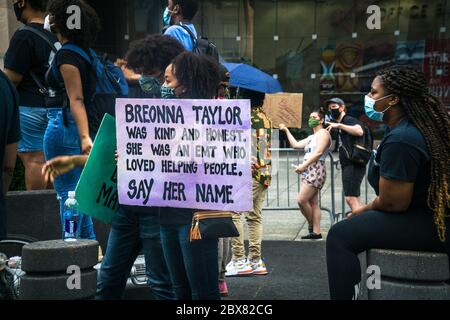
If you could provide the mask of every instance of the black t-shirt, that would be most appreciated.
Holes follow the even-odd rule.
[[[78,54],[74,52],[67,50],[59,50],[55,58],[56,67],[60,68],[60,66],[65,64],[74,66],[79,70],[83,89],[84,102],[87,109],[91,100],[95,92],[96,80],[93,68],[92,68],[91,64]],[[50,87],[56,88],[60,88],[60,82],[55,78],[53,73],[49,72],[47,80]]]
[[[6,216],[3,192],[3,167],[5,152],[5,146],[19,141],[21,137],[19,119],[19,113],[17,105],[19,98],[16,94],[17,93],[12,91],[13,87],[12,83],[9,82],[3,72],[0,70],[0,150],[0,164],[1,168],[0,173],[0,240],[6,238]]]
[[[368,176],[369,182],[374,189],[377,195],[379,195],[379,182],[380,176],[386,179],[407,182],[414,182],[414,188],[411,205],[407,211],[428,211],[427,200],[430,183],[431,168],[430,157],[426,142],[422,134],[409,119],[404,119],[399,125],[391,130],[386,136],[373,156],[370,163]]]
[[[338,144],[339,142],[339,155],[340,161],[342,166],[356,165],[348,159],[347,152],[351,154],[354,142],[356,137],[350,134],[343,130],[340,130],[339,133]],[[344,125],[351,126],[360,125],[360,122],[355,118],[349,115],[345,115],[341,123]]]
[[[30,75],[30,71],[34,72],[42,84],[45,84],[45,74],[50,64],[51,59],[54,55],[50,46],[46,41],[37,35],[27,30],[19,30],[13,35],[8,49],[6,53],[4,62],[5,68],[23,75],[23,79],[18,88],[21,106],[45,108],[44,96],[39,92],[39,88]],[[44,33],[53,44],[58,41],[55,35],[43,28],[43,24],[31,23],[27,25]]]

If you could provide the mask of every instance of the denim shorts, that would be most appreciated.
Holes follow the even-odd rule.
[[[41,108],[20,106],[20,123],[22,138],[19,144],[18,148],[18,152],[21,153],[42,152],[43,151],[44,137],[48,122],[47,111],[49,110],[46,108]]]

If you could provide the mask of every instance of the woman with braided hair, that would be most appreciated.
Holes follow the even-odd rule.
[[[331,299],[357,299],[361,274],[360,265],[357,255],[372,248],[450,253],[449,233],[446,227],[449,223],[450,131],[450,117],[440,101],[429,93],[426,80],[422,72],[411,66],[394,66],[380,72],[373,82],[370,94],[365,97],[365,107],[367,116],[373,120],[383,122],[389,126],[390,130],[373,156],[369,168],[369,181],[378,196],[373,202],[353,212],[348,219],[337,224],[330,230],[327,242],[327,260]]]

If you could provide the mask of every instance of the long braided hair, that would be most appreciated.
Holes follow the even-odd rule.
[[[446,219],[450,201],[449,189],[450,167],[450,118],[441,101],[430,93],[423,72],[412,66],[394,66],[378,72],[378,77],[389,94],[393,94],[399,97],[400,103],[408,117],[420,131],[423,135],[426,141],[431,157],[431,183],[428,192],[427,204],[434,214],[434,219],[440,240],[444,243],[446,236]]]

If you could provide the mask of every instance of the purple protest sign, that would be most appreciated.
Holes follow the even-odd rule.
[[[204,210],[237,211],[252,211],[251,135],[250,100],[193,100],[117,99],[116,111],[117,146],[119,151],[118,172],[118,182],[119,202],[125,205],[184,208]]]

